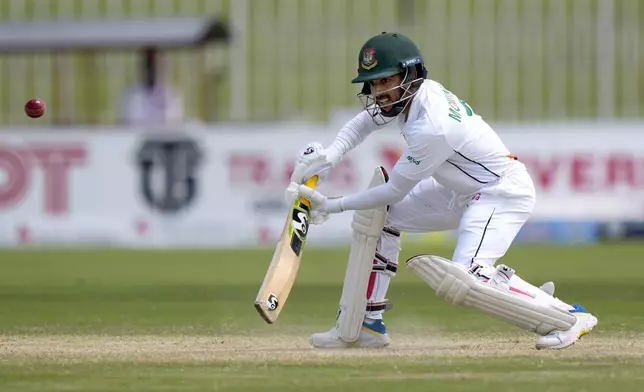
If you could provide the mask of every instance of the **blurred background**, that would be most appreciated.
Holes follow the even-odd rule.
[[[422,49],[431,79],[440,81],[495,127],[518,157],[529,165],[539,188],[539,208],[519,240],[574,243],[641,234],[644,217],[644,147],[643,124],[644,4],[635,0],[66,0],[0,0],[0,244],[111,243],[130,246],[200,245],[213,246],[272,243],[281,230],[286,207],[281,199],[296,152],[310,141],[330,142],[341,125],[359,111],[358,86],[349,82],[356,72],[358,51],[365,40],[385,30],[407,33]],[[327,192],[342,194],[365,188],[375,164],[392,165],[403,147],[396,131],[376,133],[363,147],[351,153],[324,186]],[[348,213],[312,233],[312,243],[347,241],[349,233]],[[35,120],[24,115],[24,104],[34,96],[47,102],[47,114]],[[448,233],[423,238],[444,240]]]
[[[431,78],[442,81],[491,120],[500,121],[611,117],[641,117],[644,94],[641,81],[643,4],[635,0],[265,0],[3,0],[0,5],[0,18],[5,22],[195,16],[222,19],[231,27],[231,40],[195,50],[168,51],[164,56],[164,81],[183,93],[185,116],[203,121],[259,121],[293,119],[328,121],[335,109],[356,106],[355,87],[348,82],[356,70],[357,52],[365,39],[381,31],[396,30],[410,35],[423,50]],[[52,111],[41,123],[114,124],[119,118],[120,100],[126,88],[139,79],[140,54],[130,49],[109,51],[85,47],[77,51],[61,53],[28,52],[0,57],[0,81],[3,87],[0,95],[1,125],[32,124],[20,111],[25,97],[38,96],[48,102]]]
[[[637,262],[644,252],[644,0],[0,0],[0,391],[303,391],[354,391],[368,384],[370,392],[439,390],[552,391],[641,391],[644,344],[644,267]],[[362,86],[350,84],[357,71],[359,49],[367,39],[384,31],[404,32],[421,47],[430,78],[442,83],[493,126],[512,153],[528,166],[537,187],[537,208],[502,261],[535,286],[554,280],[558,299],[580,303],[600,318],[597,329],[564,355],[534,351],[534,336],[471,309],[452,308],[402,265],[405,259],[424,252],[451,258],[455,233],[403,234],[400,269],[386,296],[396,305],[385,317],[393,340],[390,352],[321,354],[308,349],[309,334],[332,326],[346,269],[352,213],[336,214],[323,224],[310,229],[297,279],[277,325],[267,325],[252,307],[288,215],[284,195],[298,153],[310,142],[331,143],[340,127],[361,109],[357,94]],[[343,195],[366,189],[376,164],[391,168],[399,158],[405,142],[394,125],[373,134],[343,159],[319,189],[328,196]],[[46,102],[45,115],[30,119],[24,105],[34,97]]]

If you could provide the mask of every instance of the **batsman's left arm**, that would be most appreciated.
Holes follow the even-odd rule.
[[[313,211],[324,214],[342,212],[348,210],[366,210],[375,208],[381,206],[394,204],[402,200],[413,188],[420,181],[408,179],[394,172],[390,177],[389,182],[370,188],[367,190],[353,195],[336,198],[328,198],[312,188],[305,185],[299,185],[296,183],[291,183],[287,190],[287,194],[295,195],[309,199],[312,203]]]
[[[332,199],[327,199],[324,206],[324,211],[330,213],[337,213],[349,210],[368,210],[382,206],[395,204],[403,200],[408,193],[415,187],[419,180],[410,180],[393,171],[391,174],[388,182],[355,194]]]

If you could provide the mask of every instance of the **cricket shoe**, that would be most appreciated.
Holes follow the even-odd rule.
[[[347,342],[341,339],[338,331],[335,327],[326,332],[313,334],[310,340],[311,345],[316,348],[381,348],[389,346],[390,340],[384,322],[380,319],[373,319],[365,318],[358,339],[354,342]]]
[[[589,333],[598,323],[598,319],[587,311],[584,307],[578,304],[573,304],[573,309],[568,311],[577,317],[577,322],[568,330],[564,331],[556,330],[547,335],[541,337],[537,339],[536,346],[537,349],[561,349],[566,348],[574,344],[583,336]]]

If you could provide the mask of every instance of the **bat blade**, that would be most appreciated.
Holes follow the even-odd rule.
[[[310,202],[304,198],[295,201],[289,210],[283,230],[274,252],[266,274],[255,300],[255,308],[267,323],[272,324],[276,322],[287,300],[297,276],[309,228],[310,208]],[[314,188],[318,180],[318,176],[313,176],[304,183],[309,187]]]

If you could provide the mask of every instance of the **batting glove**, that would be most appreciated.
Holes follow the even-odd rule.
[[[327,152],[320,143],[314,142],[308,144],[300,153],[298,159],[296,160],[294,170],[291,176],[291,182],[295,182],[301,184],[307,179],[315,175],[318,175],[318,182],[325,180],[334,164],[330,160]]]
[[[310,223],[314,225],[319,225],[325,222],[329,217],[329,213],[316,208],[319,207],[318,201],[322,201],[322,204],[325,204],[323,200],[327,199],[323,195],[316,191],[316,201],[311,200],[307,197],[311,202],[312,207],[310,213]],[[303,196],[300,193],[300,186],[304,186],[292,181],[286,190],[286,201],[289,206],[296,200]],[[308,189],[312,189],[307,187],[306,187]]]
[[[305,185],[298,185],[296,189],[293,182],[289,187],[293,193],[297,188],[297,197],[303,197],[311,201],[312,210],[322,213],[338,213],[344,211],[342,204],[342,198],[340,197],[329,198],[317,191]]]

